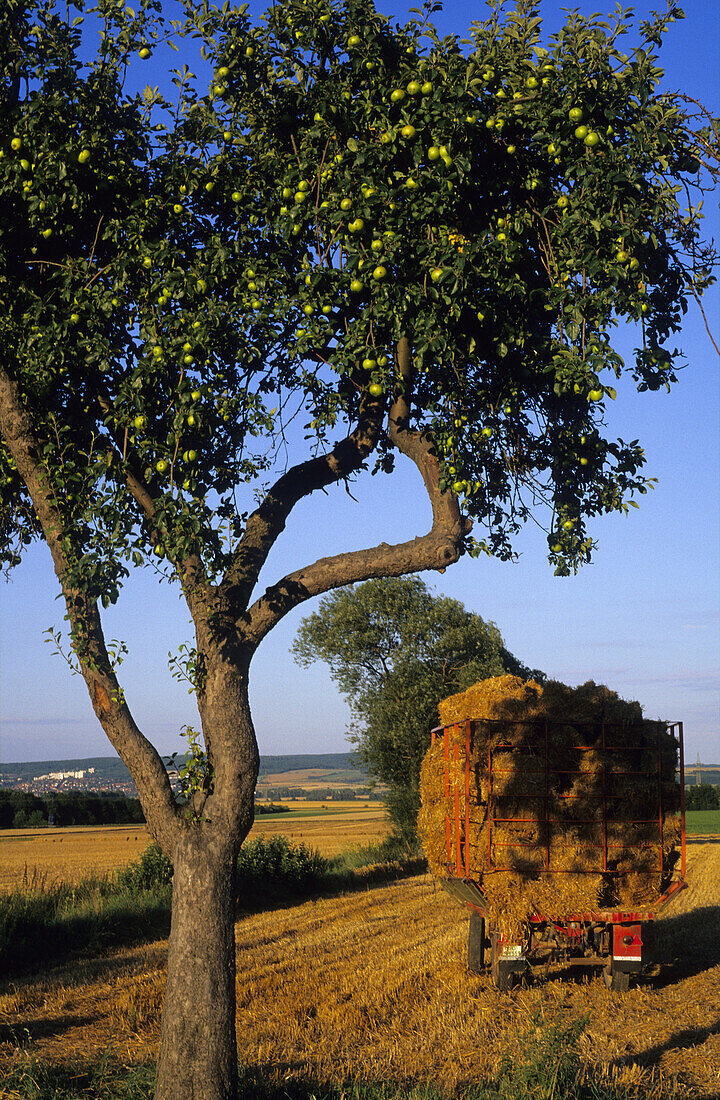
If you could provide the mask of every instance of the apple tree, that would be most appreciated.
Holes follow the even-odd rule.
[[[47,542],[65,604],[71,643],[100,724],[135,780],[150,829],[174,863],[173,911],[156,1096],[214,1100],[236,1095],[234,869],[238,848],[251,826],[258,754],[246,689],[251,659],[264,637],[292,608],[314,596],[368,578],[447,568],[463,554],[511,557],[513,536],[531,514],[547,528],[550,564],[564,574],[592,556],[592,517],[627,508],[647,487],[640,443],[610,439],[605,416],[615,377],[627,373],[642,391],[671,386],[679,353],[672,343],[688,304],[710,285],[714,251],[701,237],[699,199],[716,180],[718,124],[686,96],[662,92],[658,53],[664,32],[683,13],[674,5],[638,28],[638,45],[624,48],[625,14],[607,21],[570,12],[560,33],[545,39],[536,3],[491,4],[488,20],[473,24],[466,42],[434,32],[431,3],[404,25],[393,25],[367,0],[277,0],[258,22],[243,7],[184,1],[3,0],[0,11],[0,547],[7,570],[35,538]],[[195,627],[188,666],[203,727],[190,806],[176,804],[161,758],[133,718],[103,635],[102,609],[117,600],[132,568],[155,567],[179,586]],[[299,500],[371,470],[391,477],[397,453],[416,465],[433,509],[431,530],[399,544],[362,547],[311,562],[257,591],[259,573]],[[178,47],[178,63],[161,86],[135,91],[169,45]],[[618,320],[636,321],[639,346],[624,363],[613,339]]]

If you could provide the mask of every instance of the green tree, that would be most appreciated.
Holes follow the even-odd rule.
[[[615,376],[627,371],[641,389],[656,390],[675,381],[674,337],[689,299],[706,290],[713,254],[701,239],[697,195],[716,169],[717,125],[683,96],[661,92],[657,52],[676,7],[640,26],[638,46],[623,51],[624,15],[607,22],[570,13],[561,33],[543,43],[537,8],[527,0],[473,25],[469,45],[435,35],[426,10],[395,27],[366,0],[278,0],[258,24],[240,7],[182,0],[165,20],[160,0],[99,0],[91,15],[84,0],[2,0],[0,17],[0,549],[9,569],[34,539],[46,540],[64,600],[73,651],[99,721],[137,785],[150,831],[173,863],[173,913],[156,1098],[236,1095],[233,871],[240,843],[251,827],[258,754],[248,702],[249,662],[264,637],[292,608],[315,595],[366,579],[448,567],[464,553],[512,556],[512,536],[531,513],[547,527],[550,561],[563,574],[590,557],[592,516],[627,508],[647,487],[640,444],[609,439],[603,412]],[[130,568],[149,566],[178,584],[194,624],[194,643],[181,667],[196,692],[202,728],[189,804],[176,803],[160,756],[132,716],[118,676],[119,650],[104,639],[102,609],[116,601]],[[417,466],[433,509],[432,528],[420,537],[319,558],[255,592],[260,571],[298,501],[373,467],[390,474],[398,451]],[[146,60],[184,37],[198,40],[211,82],[179,63],[172,92],[128,90]],[[638,321],[640,345],[627,368],[612,343],[617,319]]]
[[[697,785],[691,785],[686,787],[685,803],[686,809],[693,810],[710,810],[720,808],[720,788],[711,784],[703,783]]]
[[[420,767],[429,743],[429,730],[438,723],[438,701],[486,677],[507,674],[544,679],[544,674],[526,667],[505,649],[498,626],[465,609],[459,601],[433,595],[421,579],[414,577],[372,579],[356,587],[339,590],[321,599],[318,610],[302,620],[293,648],[296,661],[304,667],[317,660],[325,661],[358,722],[350,738],[358,747],[359,758],[370,773],[388,786],[387,811],[398,834],[410,844],[416,839]]]

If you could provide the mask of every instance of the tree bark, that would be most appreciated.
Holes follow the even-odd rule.
[[[237,1055],[235,1025],[235,865],[238,843],[225,826],[218,828],[201,823],[187,827],[173,854],[174,870],[171,931],[158,1063],[155,1100],[237,1100]]]

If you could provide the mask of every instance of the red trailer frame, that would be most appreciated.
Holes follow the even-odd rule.
[[[643,845],[658,850],[658,875],[667,877],[672,869],[665,865],[661,727],[672,733],[678,745],[681,835],[680,870],[651,909],[624,910],[608,909],[570,913],[560,921],[538,913],[529,913],[521,936],[511,936],[498,927],[485,932],[487,901],[482,891],[482,882],[474,880],[470,863],[470,787],[472,720],[433,729],[431,743],[441,736],[444,743],[444,795],[454,811],[445,818],[446,865],[449,878],[439,880],[448,893],[469,908],[468,966],[475,971],[485,965],[485,950],[489,945],[492,977],[500,989],[510,988],[529,967],[560,957],[596,965],[604,964],[604,978],[610,989],[627,990],[631,975],[639,973],[647,961],[645,927],[685,886],[686,855],[683,723],[658,723],[656,766],[650,769],[618,769],[612,762],[613,754],[648,753],[649,744],[613,744],[611,732],[619,727],[604,722],[593,726],[592,744],[572,745],[575,753],[601,751],[600,790],[596,796],[600,818],[572,819],[572,824],[602,824],[602,842],[597,844],[598,862],[583,872],[558,870],[552,866],[551,839],[554,831],[563,829],[564,819],[551,816],[551,777],[588,774],[589,770],[551,767],[549,748],[552,726],[568,726],[566,719],[511,723],[533,731],[532,747],[518,747],[510,743],[488,748],[487,771],[488,793],[488,848],[485,862],[495,871],[509,871],[514,868],[496,863],[493,845],[507,849],[530,844],[526,842],[498,842],[492,834],[496,824],[542,824],[545,841],[541,874],[618,874],[611,865],[614,846],[607,837],[613,798],[608,781],[619,775],[647,779],[657,775],[657,802],[652,807],[653,817],[620,820],[621,825],[658,825],[657,840]],[[516,750],[532,752],[541,767],[523,773],[545,777],[545,817],[499,817],[492,779],[504,771],[494,766],[494,755]],[[464,728],[464,767],[460,762]],[[483,721],[482,726],[509,725]],[[572,723],[577,730],[589,724]]]

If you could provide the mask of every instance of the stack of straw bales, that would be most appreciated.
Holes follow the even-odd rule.
[[[441,878],[456,875],[455,812],[457,790],[464,871],[466,807],[466,722],[470,722],[470,769],[467,802],[469,873],[486,894],[491,925],[514,931],[534,912],[551,919],[606,908],[634,909],[651,906],[668,885],[677,856],[679,788],[676,781],[676,743],[664,724],[643,719],[640,704],[622,700],[608,688],[590,682],[574,690],[555,681],[542,685],[508,675],[485,680],[440,703],[440,724],[448,728],[449,794],[445,794],[446,748],[442,732],[425,756],[421,773],[421,806],[417,825],[432,872]],[[451,821],[451,851],[448,859],[445,822]],[[607,870],[602,868],[607,845]]]

